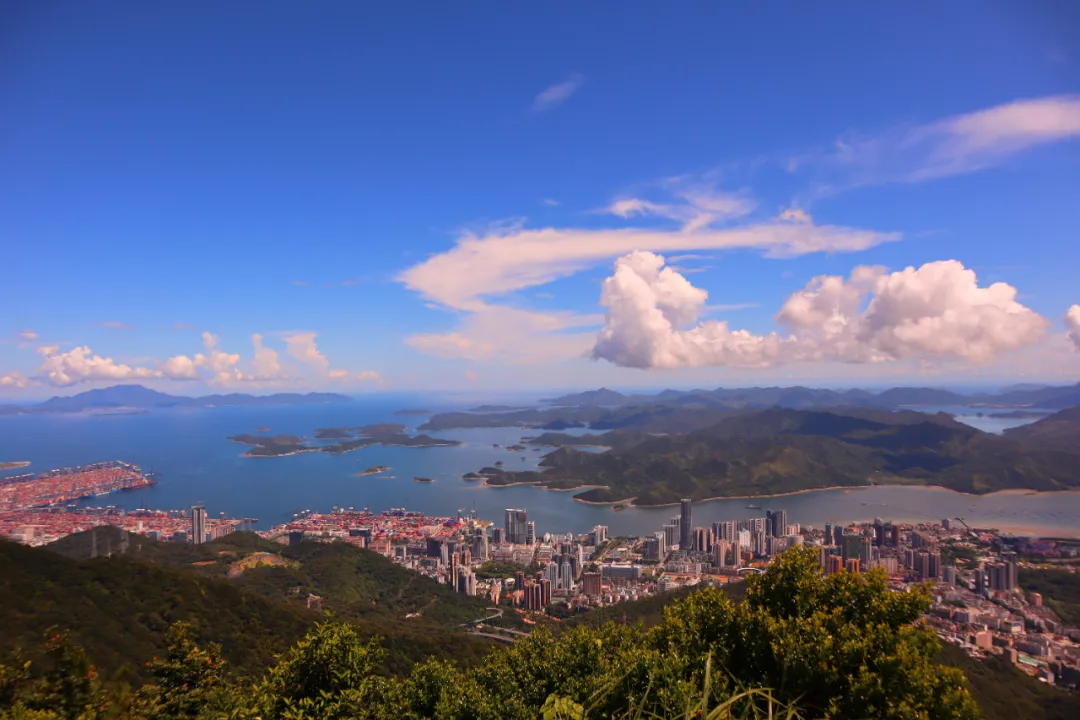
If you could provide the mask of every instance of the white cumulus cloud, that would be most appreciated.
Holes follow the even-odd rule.
[[[254,350],[254,356],[251,363],[251,373],[255,381],[277,381],[285,378],[286,376],[279,361],[278,353],[274,350],[263,345],[263,336],[257,333],[252,335],[252,342]]]
[[[33,380],[29,378],[19,371],[13,371],[0,376],[0,387],[18,389],[22,389],[30,386],[36,384]]]
[[[183,355],[169,357],[161,366],[161,372],[165,378],[173,380],[199,380],[198,368],[190,357]]]
[[[933,262],[891,273],[876,267],[857,267],[848,279],[821,275],[789,298],[776,318],[790,333],[758,335],[744,330],[731,330],[725,321],[698,321],[708,295],[666,264],[660,255],[638,251],[617,260],[613,276],[605,280],[600,303],[607,308],[606,322],[593,347],[593,356],[622,366],[642,368],[672,368],[717,365],[740,367],[764,367],[802,361],[876,362],[909,359],[960,359],[984,364],[1003,353],[1037,343],[1046,332],[1048,321],[1016,301],[1016,289],[1002,282],[979,288],[975,273],[954,260]]]
[[[1069,332],[1069,336],[1078,349],[1080,349],[1080,305],[1073,305],[1068,310],[1065,317],[1065,323]]]
[[[283,338],[286,344],[286,350],[293,357],[320,370],[325,373],[329,371],[330,362],[325,355],[318,350],[315,340],[317,333],[313,332],[301,332],[288,335]]]
[[[160,371],[145,367],[131,366],[117,362],[110,358],[95,355],[88,346],[78,346],[67,352],[61,353],[56,345],[38,347],[37,352],[44,357],[38,372],[51,384],[58,387],[64,387],[84,382],[101,381],[118,381],[136,379],[147,379],[161,377]]]

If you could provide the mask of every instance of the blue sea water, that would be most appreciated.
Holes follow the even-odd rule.
[[[299,510],[329,511],[334,506],[381,509],[400,506],[434,515],[452,515],[459,509],[476,509],[480,517],[501,523],[504,508],[525,508],[541,532],[587,531],[595,524],[606,524],[614,534],[644,534],[658,530],[677,508],[634,508],[622,511],[573,501],[573,494],[526,486],[490,488],[460,479],[463,474],[502,460],[508,470],[535,468],[542,454],[530,449],[512,454],[504,448],[535,431],[510,428],[452,430],[434,435],[464,441],[462,446],[439,448],[369,447],[341,455],[309,453],[277,458],[243,458],[246,446],[226,440],[227,436],[270,428],[272,432],[310,437],[316,428],[362,425],[377,422],[400,422],[412,429],[426,420],[420,416],[394,416],[394,411],[412,406],[443,410],[424,398],[380,396],[338,405],[167,409],[141,414],[119,415],[59,414],[0,417],[0,460],[30,460],[31,467],[4,475],[118,459],[131,462],[157,474],[158,484],[151,488],[85,500],[82,505],[112,504],[125,508],[181,509],[203,502],[212,514],[258,518],[257,527],[264,528],[286,521]],[[763,511],[746,505],[788,509],[790,521],[808,524],[869,520],[877,516],[903,522],[962,516],[970,523],[1035,534],[1080,535],[1080,493],[968,495],[921,487],[877,487],[861,489],[816,491],[779,498],[752,500],[729,499],[695,504],[694,524],[762,515]],[[358,477],[354,474],[372,465],[390,465],[387,475]],[[414,483],[413,476],[434,477],[434,484]]]

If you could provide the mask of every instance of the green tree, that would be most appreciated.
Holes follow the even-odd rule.
[[[211,642],[204,650],[197,646],[191,638],[189,625],[177,622],[168,631],[168,652],[164,658],[155,658],[147,664],[155,683],[142,688],[137,695],[142,702],[142,711],[149,720],[180,720],[186,718],[206,717],[225,710],[232,704],[225,663],[218,645]]]
[[[939,645],[933,631],[916,622],[930,604],[925,591],[890,592],[884,572],[821,574],[813,551],[797,547],[776,559],[764,574],[747,579],[746,601],[736,605],[716,590],[698,592],[667,610],[664,623],[654,631],[658,647],[669,653],[690,658],[696,674],[703,673],[702,658],[710,657],[732,683],[770,687],[779,699],[797,703],[804,711],[833,718],[978,718],[977,707],[966,690],[962,672],[933,664]]]

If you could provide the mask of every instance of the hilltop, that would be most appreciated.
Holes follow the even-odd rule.
[[[1010,429],[1005,432],[1007,437],[1041,448],[1076,453],[1080,453],[1080,405],[1055,413],[1030,424]]]

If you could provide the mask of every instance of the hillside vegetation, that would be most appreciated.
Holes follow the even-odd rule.
[[[459,624],[490,614],[483,600],[454,593],[446,586],[401,567],[378,554],[343,544],[305,543],[294,548],[274,544],[249,533],[236,533],[203,546],[157,542],[141,536],[130,536],[125,543],[119,530],[106,526],[93,531],[70,536],[43,550],[0,541],[0,628],[0,653],[34,645],[48,627],[67,628],[103,669],[111,673],[123,669],[125,676],[135,680],[143,675],[142,661],[165,650],[167,628],[177,620],[189,623],[196,641],[222,643],[225,658],[241,670],[262,670],[273,656],[296,642],[322,616],[306,608],[305,596],[314,592],[334,618],[349,621],[364,638],[379,636],[387,652],[382,669],[387,672],[404,672],[414,663],[431,657],[456,657],[466,663],[476,662],[492,644],[464,633]],[[235,562],[255,552],[276,553],[290,561],[287,567],[256,566],[229,580],[229,570]],[[99,553],[112,552],[113,556],[87,560],[94,545]],[[508,613],[504,622],[516,623],[517,617]]]
[[[578,499],[611,502],[634,498],[637,506],[674,503],[683,497],[755,496],[834,486],[861,486],[873,483],[934,484],[973,494],[1013,488],[1060,490],[1080,487],[1080,464],[1071,453],[1034,448],[1019,442],[979,431],[942,416],[857,409],[849,412],[802,411],[777,408],[727,417],[711,427],[683,434],[656,435],[612,433],[610,452],[592,453],[562,446],[542,459],[543,472],[513,473],[491,470],[489,484],[533,482],[558,489],[593,484],[607,486],[580,493]]]
[[[262,678],[247,682],[234,678],[215,646],[200,647],[181,625],[171,630],[169,652],[149,664],[153,682],[134,694],[103,688],[80,651],[54,636],[43,662],[28,667],[11,665],[0,671],[0,712],[42,720],[65,717],[89,717],[321,719],[326,718],[476,718],[481,719],[681,717],[750,718],[798,717],[975,719],[979,713],[959,671],[933,663],[939,646],[932,631],[913,624],[929,604],[923,592],[892,593],[882,573],[821,575],[813,552],[800,548],[782,555],[764,574],[747,580],[745,601],[736,604],[719,590],[704,589],[668,606],[662,622],[649,631],[609,623],[600,628],[576,627],[555,636],[543,628],[509,648],[492,651],[479,666],[465,671],[454,663],[431,659],[401,678],[379,676],[382,649],[361,639],[350,624],[322,624],[273,664]]]

